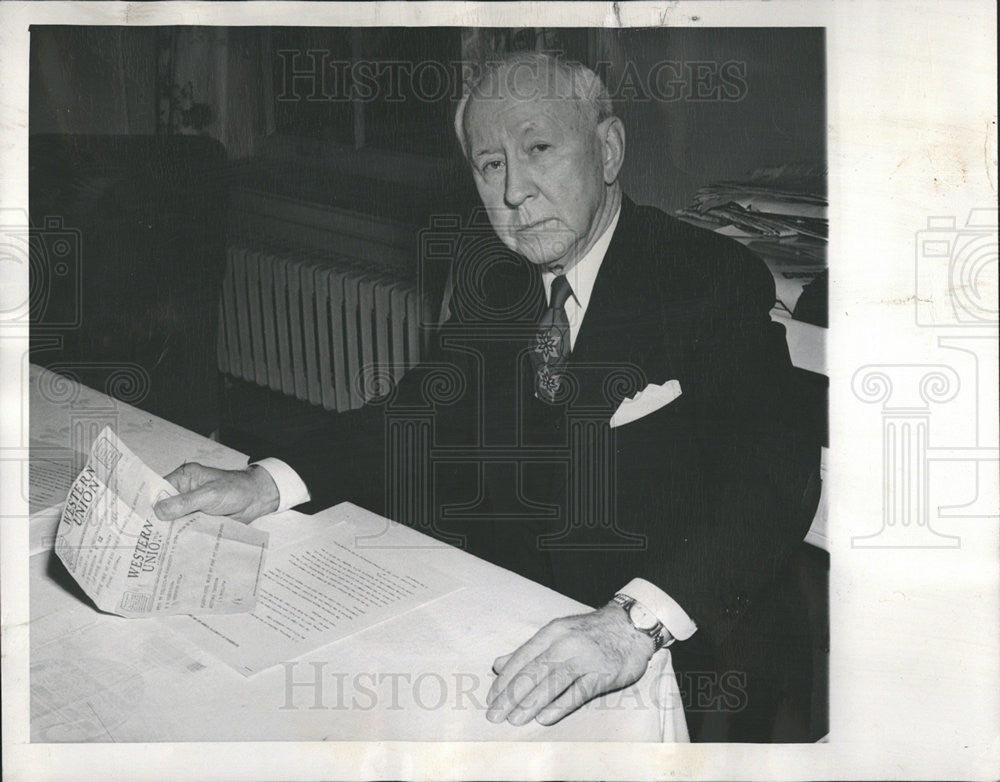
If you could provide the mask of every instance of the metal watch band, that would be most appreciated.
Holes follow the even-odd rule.
[[[612,601],[621,607],[625,612],[627,617],[634,628],[653,639],[654,643],[654,652],[666,646],[665,634],[666,629],[660,620],[651,628],[647,629],[639,628],[633,621],[630,614],[630,610],[638,601],[631,597],[622,593],[618,593],[613,597]]]

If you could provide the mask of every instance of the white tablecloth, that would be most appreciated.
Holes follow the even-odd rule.
[[[375,545],[411,548],[415,560],[454,575],[465,586],[425,606],[247,679],[172,629],[180,619],[123,619],[96,611],[49,551],[34,555],[30,564],[32,741],[445,740],[685,741],[687,732],[668,649],[658,652],[645,676],[634,687],[599,698],[553,727],[494,725],[485,719],[485,696],[493,679],[492,660],[515,649],[550,619],[589,609],[536,583],[347,503],[312,517],[289,511],[255,522],[271,531],[272,545],[321,525],[342,522]],[[247,463],[243,455],[83,387],[59,401],[41,397],[38,385],[58,381],[43,370],[32,368],[32,442],[42,448],[90,447],[71,431],[90,410],[104,406],[123,440],[156,470],[165,472],[190,459],[235,468]]]

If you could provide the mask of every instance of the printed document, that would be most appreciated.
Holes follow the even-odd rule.
[[[178,492],[134,455],[108,427],[94,441],[88,463],[69,489],[56,534],[55,551],[67,569],[99,609],[127,617],[145,617],[178,614],[218,614],[248,611],[254,607],[267,552],[268,533],[231,519],[196,512],[172,521],[160,521],[153,511],[154,503]]]
[[[257,606],[252,612],[238,615],[171,619],[171,626],[246,676],[300,656],[366,628],[416,608],[464,586],[456,579],[421,562],[411,549],[359,547],[355,545],[356,530],[350,525],[335,524],[272,552],[259,589]]]

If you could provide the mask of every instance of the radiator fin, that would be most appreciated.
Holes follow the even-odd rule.
[[[229,247],[219,311],[218,366],[221,372],[336,412],[359,408],[381,388],[377,378],[389,375],[398,382],[404,371],[420,359],[420,321],[424,310],[414,282],[372,269],[362,261],[305,248],[257,242]]]

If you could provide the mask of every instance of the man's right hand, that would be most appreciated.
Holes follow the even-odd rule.
[[[209,467],[196,463],[186,463],[164,477],[180,494],[163,500],[154,505],[155,514],[162,520],[172,520],[196,511],[200,511],[212,515],[229,516],[244,523],[249,523],[259,517],[277,510],[280,498],[277,486],[266,469],[259,466],[252,466],[244,470],[226,470]]]

